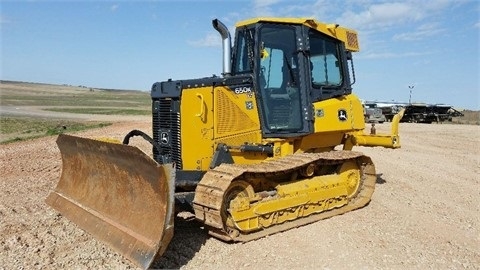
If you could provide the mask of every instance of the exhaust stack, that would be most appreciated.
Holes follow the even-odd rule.
[[[218,31],[220,34],[222,38],[223,54],[223,71],[222,75],[227,76],[231,75],[231,37],[227,27],[220,21],[217,19],[213,19],[212,22],[214,29]]]

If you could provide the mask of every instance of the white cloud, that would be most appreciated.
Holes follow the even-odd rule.
[[[114,12],[119,8],[119,5],[117,4],[113,4],[115,5],[110,6],[110,9],[113,13]]]
[[[280,2],[280,0],[254,0],[254,7],[261,8],[268,7],[275,4]]]
[[[414,57],[428,55],[432,54],[432,52],[410,52],[398,53],[388,52],[380,53],[372,52],[368,52],[366,53],[360,54],[355,58],[360,59],[384,59],[397,58],[410,57]]]
[[[253,16],[264,17],[300,17],[315,18],[322,21],[333,18],[332,14],[337,13],[344,8],[344,5],[338,1],[325,0],[309,1],[298,1],[276,0],[253,0],[252,7]]]
[[[222,45],[222,43],[220,35],[216,32],[209,32],[206,36],[198,40],[192,41],[188,41],[188,45],[189,44],[195,47],[217,47]]]
[[[351,0],[337,1],[327,0],[305,1],[252,0],[252,12],[258,16],[274,16],[313,17],[323,22],[334,23],[357,30],[361,37],[361,44],[362,50],[377,47],[376,54],[370,54],[369,58],[397,57],[397,54],[379,53],[378,46],[372,43],[381,41],[387,43],[393,41],[415,41],[434,36],[446,32],[447,25],[440,25],[436,22],[444,16],[449,16],[447,12],[472,0],[439,0],[429,1],[407,0]],[[389,52],[390,46],[386,45],[379,50]],[[480,22],[474,26],[480,28]],[[408,56],[407,53],[401,56]]]
[[[252,0],[252,10],[253,16],[276,16],[313,17],[323,22],[334,22],[344,26],[360,30],[367,30],[371,29],[381,31],[413,22],[421,22],[426,19],[435,17],[438,13],[462,4],[472,0],[439,0],[429,1],[407,0],[396,0],[392,1],[384,0],[351,0],[337,1],[327,0],[305,1],[265,0]]]
[[[280,2],[280,0],[254,0],[253,3],[253,14],[255,14],[255,16],[264,16],[262,17],[274,16],[279,12],[275,11],[274,11],[272,6]]]
[[[363,11],[357,12],[349,10],[343,13],[337,20],[346,26],[360,29],[372,29],[389,27],[407,22],[407,21],[418,20],[425,16],[422,10],[416,4],[405,2],[395,2],[391,3],[387,3],[375,4],[364,7]]]
[[[478,23],[474,24],[475,29],[476,28],[480,28],[480,22],[476,22]]]
[[[393,36],[393,40],[400,41],[407,41],[420,40],[433,36],[437,34],[445,31],[445,29],[439,28],[437,23],[427,23],[418,27],[415,31],[411,32],[396,34]]]
[[[316,2],[307,4],[302,3],[294,5],[287,5],[283,2],[281,6],[276,5],[276,12],[280,14],[290,11],[298,16],[313,17],[324,22],[334,22],[349,27],[362,30],[373,29],[383,29],[400,25],[411,22],[421,21],[427,18],[436,16],[440,12],[469,0],[443,0],[429,1],[407,0],[388,1],[370,0],[349,0],[343,1],[317,0]]]

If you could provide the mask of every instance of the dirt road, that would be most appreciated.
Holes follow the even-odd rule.
[[[59,113],[59,112],[44,110],[50,106],[2,106],[0,109],[0,115],[3,117],[21,117],[44,118],[70,120],[95,121],[116,121],[114,122],[123,121],[137,121],[139,117],[134,115],[123,115],[121,116],[117,115],[95,114],[66,113],[66,112]]]
[[[379,148],[355,148],[371,156],[376,165],[378,177],[375,193],[370,204],[362,209],[245,244],[228,244],[208,236],[199,224],[189,219],[177,218],[175,235],[165,255],[154,263],[155,268],[212,269],[420,269],[480,269],[480,126],[454,125],[428,125],[401,123],[402,149],[394,150]],[[0,146],[0,269],[132,269],[136,268],[122,257],[91,237],[45,204],[44,200],[55,187],[60,175],[61,162],[54,136]],[[119,123],[100,129],[83,132],[77,135],[89,137],[110,135],[119,139],[134,127],[151,133],[150,118],[146,117],[138,121]],[[377,132],[387,129],[388,124],[377,125]]]

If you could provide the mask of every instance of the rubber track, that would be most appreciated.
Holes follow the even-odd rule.
[[[223,164],[207,172],[199,183],[195,193],[194,206],[196,217],[209,226],[209,234],[226,241],[233,241],[246,242],[284,231],[338,215],[360,208],[368,204],[374,191],[376,180],[375,168],[370,159],[361,153],[352,151],[332,151],[320,153],[303,153],[291,155],[280,159],[268,161],[253,165],[227,164]],[[233,237],[226,232],[220,213],[224,195],[229,186],[232,181],[246,179],[250,178],[256,174],[267,175],[277,175],[286,174],[301,167],[314,162],[321,165],[341,164],[346,161],[353,159],[359,159],[361,168],[361,180],[359,191],[355,197],[350,198],[349,203],[341,207],[314,214],[294,220],[275,225],[258,231],[240,235]],[[205,218],[208,214],[209,218]]]

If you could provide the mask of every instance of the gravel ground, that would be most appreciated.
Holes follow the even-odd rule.
[[[152,265],[156,268],[208,269],[460,269],[480,269],[480,126],[460,125],[429,125],[401,123],[402,148],[395,150],[379,148],[355,148],[370,156],[376,165],[378,177],[376,189],[371,202],[367,207],[339,216],[247,243],[228,244],[208,236],[201,225],[184,213],[176,219],[175,235],[165,254]],[[44,201],[48,194],[55,188],[61,173],[61,158],[53,136],[29,141],[0,145],[0,269],[136,269],[131,263],[96,240],[48,206]],[[84,137],[109,136],[120,139],[131,129],[140,129],[151,133],[150,118],[146,117],[134,122],[120,122],[108,127],[77,134]],[[133,143],[146,151],[150,151],[144,143],[135,139]],[[377,132],[389,129],[389,124],[377,125]]]

